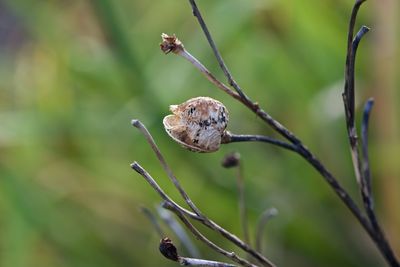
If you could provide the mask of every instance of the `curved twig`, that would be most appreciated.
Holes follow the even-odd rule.
[[[142,132],[148,142],[155,153],[159,161],[170,179],[178,190],[181,195],[190,208],[199,216],[201,216],[201,212],[200,211],[195,205],[184,190],[170,168],[165,159],[161,153],[153,138],[144,125],[138,120],[133,120],[132,119],[131,124]]]

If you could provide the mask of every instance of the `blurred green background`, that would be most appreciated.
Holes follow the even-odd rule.
[[[161,122],[171,104],[177,104],[196,96],[210,96],[223,102],[230,111],[230,130],[236,133],[276,135],[244,107],[215,88],[182,58],[161,53],[158,46],[161,32],[176,33],[188,49],[222,80],[224,79],[187,2],[183,0],[132,1],[84,0],[0,0],[0,267],[50,266],[177,266],[162,257],[158,251],[159,236],[139,208],[144,206],[154,211],[160,199],[141,177],[130,169],[129,164],[136,160],[151,173],[170,195],[182,203],[143,137],[130,124],[130,119],[137,118],[147,125],[182,184],[199,207],[214,220],[242,237],[238,211],[235,171],[221,168],[220,161],[227,152],[238,151],[242,155],[250,229],[254,233],[258,216],[265,208],[276,207],[280,214],[267,224],[263,246],[265,254],[279,266],[385,266],[382,257],[353,217],[316,172],[296,155],[264,144],[244,143],[224,146],[214,154],[197,154],[184,150],[167,136]],[[343,84],[346,32],[353,0],[298,0],[286,1],[264,0],[200,0],[199,5],[229,67],[238,82],[251,97],[304,141],[359,201],[346,138],[341,95]],[[369,96],[377,100],[371,119],[370,153],[376,209],[395,251],[400,255],[400,170],[399,111],[400,97],[399,4],[397,0],[369,1],[362,7],[357,25],[366,24],[373,29],[361,43],[356,69],[357,75],[358,110]],[[202,244],[193,240],[205,259],[226,260]],[[229,250],[239,251],[215,234],[201,228],[213,240]],[[184,250],[170,230],[161,223],[164,229],[184,254]]]

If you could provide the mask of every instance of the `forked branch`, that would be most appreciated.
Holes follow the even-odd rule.
[[[189,0],[194,15],[197,19],[205,35],[221,69],[228,80],[228,84],[236,91],[232,91],[230,88],[219,81],[200,62],[184,49],[182,43],[179,42],[181,48],[173,52],[184,57],[203,73],[207,78],[218,87],[242,103],[283,137],[287,139],[291,144],[281,143],[266,139],[256,141],[265,141],[293,151],[297,153],[316,169],[357,219],[376,245],[390,266],[398,267],[399,263],[376,221],[372,208],[366,208],[367,214],[366,218],[352,198],[337,180],[317,158],[296,136],[264,110],[259,107],[258,103],[252,101],[244,92],[234,79],[226,65],[215,43],[196,3],[195,0]],[[365,153],[363,153],[364,163],[362,169],[362,162],[358,151],[357,132],[355,127],[354,74],[355,58],[358,45],[361,39],[369,29],[363,26],[353,39],[354,29],[358,11],[361,5],[366,0],[356,0],[352,12],[350,19],[348,35],[345,80],[345,87],[343,95],[345,108],[346,120],[355,173],[356,178],[360,186],[368,195],[366,199],[370,196],[369,184],[366,172],[369,172],[369,168],[365,169]],[[363,202],[371,204],[371,200]],[[164,52],[169,52],[173,50],[167,51],[163,49]],[[164,43],[166,41],[163,35]]]

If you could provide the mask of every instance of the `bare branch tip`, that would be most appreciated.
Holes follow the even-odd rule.
[[[137,170],[137,169],[139,165],[136,161],[132,163],[131,162],[130,166],[132,169]]]
[[[162,43],[160,43],[160,49],[166,54],[167,54],[171,52],[178,54],[184,50],[184,47],[181,41],[177,38],[175,34],[171,35],[170,35],[163,33],[161,35],[162,39]]]
[[[133,119],[132,118],[131,123],[134,127],[138,128],[143,124],[139,121],[141,120]]]

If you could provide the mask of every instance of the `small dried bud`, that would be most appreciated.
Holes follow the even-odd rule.
[[[229,117],[226,107],[220,102],[214,99],[207,97],[195,97],[179,105],[171,105],[170,109],[173,114],[165,117],[163,121],[164,126],[167,132],[173,139],[184,147],[192,151],[199,152],[211,152],[216,151],[219,149],[221,142],[221,138],[224,134],[226,129]]]
[[[240,154],[237,152],[232,152],[234,153],[227,154],[224,158],[222,162],[222,166],[226,168],[229,168],[238,166],[240,163]]]
[[[163,32],[161,36],[162,38],[162,43],[160,43],[160,47],[162,51],[166,54],[171,53],[169,52],[178,53],[184,49],[184,47],[180,40],[175,36],[175,34],[171,36],[164,33]]]
[[[167,237],[164,238],[160,240],[159,250],[163,255],[163,256],[169,259],[174,261],[178,261],[179,259],[179,258],[176,247],[174,245],[171,240]]]

